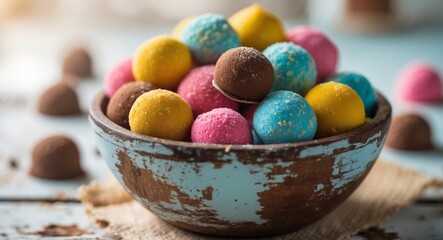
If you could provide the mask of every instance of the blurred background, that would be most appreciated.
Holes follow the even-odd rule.
[[[352,39],[361,37],[363,32],[369,40],[405,38],[411,33],[432,28],[427,35],[420,36],[416,33],[413,37],[427,39],[439,34],[434,31],[443,28],[443,16],[440,12],[443,7],[443,1],[435,0],[416,1],[412,0],[339,0],[335,1],[321,0],[286,0],[274,1],[260,0],[256,1],[248,0],[189,0],[181,1],[165,0],[161,1],[147,0],[79,0],[75,1],[65,0],[0,0],[0,89],[23,91],[41,86],[41,82],[59,76],[57,65],[67,51],[75,45],[86,46],[94,55],[96,72],[100,78],[108,68],[121,57],[132,54],[139,43],[155,34],[168,33],[176,22],[185,17],[208,12],[216,12],[229,16],[236,11],[253,3],[257,2],[274,12],[283,19],[288,28],[302,23],[315,26],[330,34],[342,51],[341,66],[345,67],[348,60],[358,64],[359,56],[347,56],[347,50],[340,38]],[[408,56],[402,51],[406,58],[400,56],[396,59],[409,60],[415,56]],[[427,56],[418,56],[431,60],[436,60],[433,55]],[[413,48],[430,47],[414,44]],[[432,52],[442,54],[441,50]]]

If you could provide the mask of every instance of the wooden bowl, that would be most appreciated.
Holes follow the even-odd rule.
[[[162,219],[178,227],[203,234],[223,236],[239,236],[248,237],[277,235],[297,230],[323,217],[342,203],[362,182],[381,152],[391,120],[391,106],[379,93],[377,97],[378,107],[375,117],[360,127],[345,133],[327,138],[297,143],[266,145],[224,145],[200,144],[168,140],[136,134],[113,123],[104,114],[108,101],[103,94],[99,94],[92,103],[90,110],[90,122],[100,151],[114,175],[125,189],[141,204]]]

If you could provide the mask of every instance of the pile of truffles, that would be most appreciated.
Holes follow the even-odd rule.
[[[113,122],[136,133],[166,139],[199,143],[224,144],[267,144],[300,142],[344,133],[360,126],[375,115],[377,108],[375,92],[367,78],[355,72],[336,72],[339,55],[336,45],[322,31],[302,25],[286,32],[279,18],[259,5],[254,4],[236,13],[229,18],[216,14],[205,14],[187,18],[178,23],[171,36],[162,35],[151,38],[140,45],[132,58],[123,59],[110,72],[105,81],[105,94],[110,99],[106,114]]]

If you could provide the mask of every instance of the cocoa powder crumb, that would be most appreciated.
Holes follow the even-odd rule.
[[[15,170],[18,169],[19,165],[18,164],[18,160],[14,157],[10,157],[9,161],[9,165],[10,169],[11,169]]]

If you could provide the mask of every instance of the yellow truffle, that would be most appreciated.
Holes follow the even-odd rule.
[[[167,90],[157,89],[146,93],[137,98],[132,107],[129,114],[129,122],[131,131],[149,136],[173,140],[183,140],[190,131],[193,121],[193,115],[192,110],[188,103],[175,93]]]
[[[277,42],[281,42],[285,40],[285,35],[283,25],[278,17],[257,4],[254,4],[237,12],[229,18],[229,22],[239,36],[243,46],[249,46],[261,51],[270,45]]]
[[[365,123],[365,111],[363,102],[357,93],[353,89],[346,85],[334,82],[330,82],[318,85],[309,91],[305,97],[307,101],[313,109],[316,115],[318,123],[317,134],[318,137],[326,137],[345,132],[361,125]]]
[[[191,16],[186,18],[185,18],[180,21],[174,28],[172,34],[173,37],[177,39],[180,39],[180,37],[184,29],[190,21],[191,21],[197,16]]]
[[[163,89],[175,90],[183,77],[188,73],[191,68],[192,60],[191,54],[188,48],[181,42],[171,37],[165,35],[161,35],[148,40],[141,45],[137,50],[134,57],[132,69],[134,77],[137,81],[141,81],[148,82]]]

